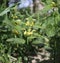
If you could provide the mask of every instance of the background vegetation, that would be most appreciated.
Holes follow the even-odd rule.
[[[7,3],[5,2],[8,0],[3,0],[3,4],[2,1],[0,0],[0,63],[11,63],[15,61],[15,63],[21,63],[23,59],[25,61],[22,63],[28,63],[29,58],[27,57],[30,55],[38,54],[37,53],[38,49],[43,48],[49,51],[50,51],[52,58],[49,59],[53,59],[55,63],[59,63],[60,59],[59,61],[60,55],[59,57],[60,53],[60,3],[59,3],[60,1],[58,0],[42,0],[42,2],[43,2],[45,6],[44,5],[44,9],[41,10],[36,13],[33,13],[31,16],[30,11],[30,9],[23,9],[19,11],[16,10],[16,5],[12,7],[11,8],[6,6]],[[6,12],[11,11],[8,13]]]

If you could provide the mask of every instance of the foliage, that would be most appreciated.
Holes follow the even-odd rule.
[[[36,13],[33,13],[32,15],[28,12],[30,12],[29,8],[28,10],[24,9],[20,11],[18,11],[16,10],[16,6],[12,7],[13,8],[7,7],[9,8],[4,7],[4,9],[3,9],[3,5],[1,6],[0,13],[1,11],[0,16],[0,61],[2,61],[4,63],[12,63],[10,62],[11,58],[18,63],[20,63],[19,61],[21,61],[21,58],[25,60],[27,60],[23,58],[27,57],[27,54],[32,54],[30,53],[31,51],[35,52],[34,49],[33,45],[38,48],[38,45],[41,44],[43,45],[45,49],[50,49],[50,44],[52,40],[53,42],[57,40],[55,38],[53,41],[53,38],[58,37],[60,37],[60,10],[59,12],[60,8],[59,4],[54,2],[48,1],[46,2],[49,4],[46,4],[44,9]],[[54,42],[54,46],[55,48],[55,44]],[[1,10],[5,10],[3,11]],[[17,59],[18,61],[16,61]]]

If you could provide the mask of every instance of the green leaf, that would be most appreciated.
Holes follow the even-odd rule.
[[[8,13],[10,11],[10,7],[7,8],[3,11],[0,13],[0,16],[4,16],[3,15]]]
[[[46,29],[46,33],[48,37],[52,37],[56,34],[55,27],[50,26]]]
[[[4,62],[4,59],[1,55],[0,57],[0,61]]]
[[[10,42],[13,44],[24,44],[25,42],[25,40],[21,38],[10,38],[5,41]]]
[[[37,44],[44,43],[44,41],[42,37],[38,38],[31,43],[33,44]]]
[[[33,27],[35,29],[37,29],[41,28],[41,23],[38,22],[37,21]]]

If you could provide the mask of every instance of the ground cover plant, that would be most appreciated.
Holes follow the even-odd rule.
[[[37,54],[40,49],[41,52],[41,49],[44,49],[50,52],[50,56],[48,56],[49,58],[50,59],[54,61],[52,62],[59,63],[59,60],[60,56],[59,58],[60,52],[59,52],[60,50],[60,42],[59,44],[60,40],[60,7],[59,0],[42,0],[43,4],[44,2],[44,8],[42,10],[35,12],[37,13],[32,13],[31,15],[30,10],[29,8],[25,9],[21,9],[19,12],[16,8],[17,6],[17,4],[12,7],[7,7],[6,4],[6,0],[3,0],[3,3],[0,3],[0,63],[29,63],[27,62],[32,63],[28,61],[30,60],[29,57],[32,56],[37,55]],[[38,62],[42,62],[41,60]],[[38,63],[37,61],[36,63]]]

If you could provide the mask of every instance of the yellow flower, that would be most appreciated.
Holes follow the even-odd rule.
[[[15,34],[19,34],[19,32],[15,29],[14,29],[11,31]]]
[[[18,18],[18,16],[12,14],[11,17],[14,19]]]
[[[34,24],[34,22],[31,22],[30,26],[33,26]]]
[[[31,31],[27,31],[29,32],[25,31],[24,34],[25,35],[30,36],[28,35],[32,35],[34,33]]]
[[[26,25],[29,26],[30,24],[29,20],[28,22],[27,20]]]
[[[31,32],[27,32],[27,35],[32,35],[33,34],[32,30]]]
[[[24,34],[25,36],[27,33],[27,31],[25,31]]]

